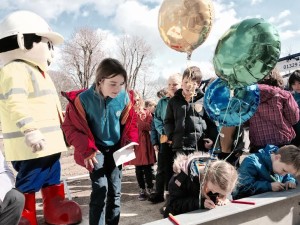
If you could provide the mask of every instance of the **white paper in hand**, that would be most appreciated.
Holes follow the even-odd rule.
[[[134,150],[134,146],[139,144],[135,142],[132,142],[127,145],[121,148],[115,152],[114,151],[113,156],[116,166],[118,166],[131,160],[136,158]]]

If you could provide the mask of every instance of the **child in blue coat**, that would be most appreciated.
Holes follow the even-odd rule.
[[[239,183],[236,188],[233,194],[233,198],[236,199],[242,198],[266,192],[273,191],[281,191],[297,187],[296,186],[296,181],[291,175],[297,176],[300,170],[300,148],[293,145],[287,145],[280,148],[273,145],[267,145],[264,149],[260,149],[257,153],[252,154],[246,157],[241,164],[239,170]]]

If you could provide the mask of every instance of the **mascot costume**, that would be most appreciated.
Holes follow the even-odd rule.
[[[19,224],[37,225],[36,212],[35,192],[41,190],[43,201],[43,206],[45,222],[51,224],[75,224],[80,222],[82,218],[81,210],[78,204],[72,201],[65,200],[64,187],[60,182],[60,175],[61,169],[59,160],[61,152],[66,151],[66,147],[60,126],[63,118],[59,99],[54,84],[46,71],[51,62],[53,54],[53,45],[63,43],[63,37],[59,34],[52,31],[44,19],[34,13],[27,11],[17,11],[4,18],[0,24],[0,59],[3,66],[0,71],[0,112],[6,160],[12,161],[13,168],[18,172],[16,178],[16,188],[25,194],[25,206]]]

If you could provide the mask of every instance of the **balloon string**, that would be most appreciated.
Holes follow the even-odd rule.
[[[196,145],[195,146],[196,149],[195,149],[197,153],[198,151],[197,136],[197,131],[194,125],[194,130],[195,142]],[[194,124],[196,123],[195,118],[196,117],[195,114],[195,107],[192,107],[193,116],[194,120]],[[195,106],[194,99],[194,95],[192,95],[192,100],[191,98],[192,104],[193,102]]]
[[[240,99],[236,99],[239,103],[239,121],[238,130],[237,134],[236,139],[234,142],[234,146],[231,152],[224,160],[226,161],[234,152],[237,146],[239,137],[240,137],[240,133],[242,121],[241,110],[242,112],[242,101]]]
[[[240,99],[234,98],[238,101],[239,105],[239,121],[238,130],[237,134],[236,139],[234,142],[234,146],[231,152],[224,160],[225,161],[233,154],[237,146],[240,132],[241,128],[242,120],[241,112],[242,110],[242,106],[241,102],[242,102]],[[232,102],[232,98],[230,98],[230,101],[229,101],[227,109],[229,108],[230,105],[231,107]],[[226,109],[225,117],[224,115],[223,124],[227,115],[227,111]]]
[[[190,71],[189,67],[190,69],[191,63],[191,57],[188,56],[192,56],[188,54],[186,62],[186,69],[187,67]],[[191,75],[191,70],[190,73]]]
[[[205,181],[208,169],[208,166],[210,162],[213,158],[212,159],[214,150],[215,152],[217,142],[218,142],[220,135],[221,131],[219,131],[214,146],[212,150],[211,155],[207,162],[206,163],[202,182],[201,183],[200,176],[200,171],[198,168],[199,178],[200,187],[199,198],[199,203],[201,209],[202,200],[201,202],[202,188],[203,186]],[[241,102],[243,102],[239,99],[235,98],[239,103],[239,123],[237,136],[235,141],[234,142],[234,146],[232,151],[231,152],[224,160],[225,161],[233,154],[235,149],[236,149],[239,137],[242,121],[241,110],[242,112],[242,106]],[[233,96],[233,92],[231,92],[230,95],[230,99],[228,104],[226,110],[223,121],[223,125],[224,124],[230,105],[231,107]]]
[[[191,53],[187,53],[188,55],[187,61],[186,62],[186,66],[189,71],[189,78],[191,78],[192,70],[191,72],[190,65],[191,61],[190,60]],[[199,151],[197,141],[197,131],[195,125],[194,128],[195,143],[195,149],[197,153]],[[194,103],[194,106],[195,106],[194,99],[194,98],[196,95],[195,91],[196,89],[195,87],[193,90],[192,88],[191,95],[191,102]],[[195,118],[196,116],[195,113],[195,107],[194,107],[192,107],[193,117]],[[194,118],[194,125],[196,122]],[[203,155],[203,150],[202,153]]]
[[[211,154],[212,156],[216,148],[217,143],[218,143],[221,131],[222,126],[221,126],[214,144],[213,148],[211,152]],[[229,100],[225,113],[222,123],[223,125],[225,121],[225,119],[226,118],[230,105],[231,105],[232,97],[230,97]]]
[[[187,52],[187,60],[189,60],[190,62],[191,58],[192,52]]]
[[[226,161],[233,153],[236,148],[238,141],[241,128],[242,120],[241,112],[242,110],[242,106],[241,102],[243,102],[239,99],[235,98],[239,103],[239,117],[238,134],[235,141],[234,142],[234,146],[232,151],[224,160]],[[224,124],[226,117],[228,114],[229,107],[230,107],[232,103],[233,95],[234,95],[232,91],[230,93],[230,99],[228,103],[222,123]],[[212,156],[216,148],[216,146],[219,140],[220,134],[222,132],[218,132],[218,134],[213,148],[211,152]],[[221,130],[222,126],[220,129]]]

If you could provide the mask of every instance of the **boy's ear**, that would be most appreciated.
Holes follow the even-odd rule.
[[[281,155],[280,154],[276,154],[275,157],[275,159],[281,161]]]

